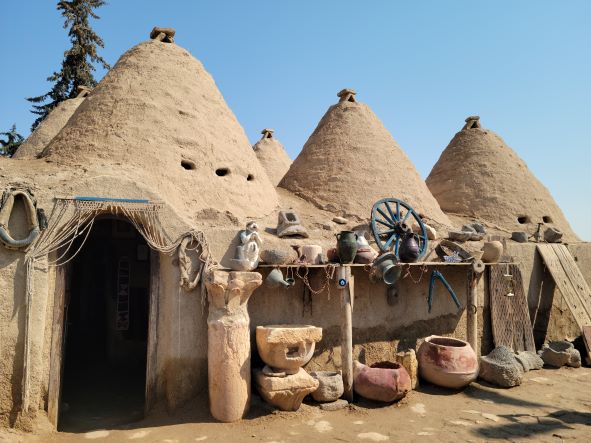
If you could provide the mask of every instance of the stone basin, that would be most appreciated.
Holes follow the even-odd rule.
[[[309,325],[270,325],[266,326],[257,326],[256,331],[256,341],[259,354],[264,362],[272,368],[279,369],[289,374],[293,374],[297,373],[299,368],[306,364],[312,357],[315,347],[315,343],[321,340],[322,336],[322,328]]]

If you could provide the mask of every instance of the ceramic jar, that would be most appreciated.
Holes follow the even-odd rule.
[[[382,362],[367,366],[355,360],[354,365],[354,389],[357,394],[369,399],[384,402],[391,402],[399,400],[405,396],[411,389],[411,380],[409,374],[403,366],[397,363],[387,362]]]
[[[356,233],[352,231],[342,231],[336,235],[337,239],[337,248],[339,259],[341,264],[348,264],[353,263],[357,252],[357,239],[358,237]]]
[[[503,244],[499,241],[491,241],[489,242],[485,242],[482,249],[483,253],[481,260],[485,263],[497,263],[499,260],[503,252]]]
[[[459,389],[469,384],[477,378],[479,369],[478,359],[470,344],[462,340],[446,337],[433,335],[426,338],[419,348],[417,354],[417,358],[419,365],[419,373],[422,378],[436,385],[454,389]]]
[[[317,245],[304,245],[299,248],[300,256],[300,260],[305,263],[312,264],[320,264],[322,261],[322,247]]]

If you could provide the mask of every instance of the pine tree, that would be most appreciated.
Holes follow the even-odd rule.
[[[47,80],[54,83],[50,91],[40,96],[26,99],[35,104],[31,112],[39,116],[33,124],[31,130],[34,130],[56,105],[67,99],[75,97],[79,86],[94,87],[97,83],[92,74],[95,70],[94,63],[98,63],[106,69],[111,68],[108,64],[97,52],[97,46],[103,48],[104,44],[102,39],[94,32],[89,23],[89,18],[100,19],[93,10],[106,4],[104,0],[62,0],[57,3],[57,8],[65,19],[63,27],[69,29],[68,33],[72,46],[65,52],[60,71],[52,74]]]
[[[5,140],[0,139],[0,156],[12,157],[16,151],[20,146],[25,139],[16,131],[16,126],[17,125],[13,124],[10,130],[6,132],[0,132],[0,136],[5,137]]]

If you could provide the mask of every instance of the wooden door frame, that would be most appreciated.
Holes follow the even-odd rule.
[[[145,405],[144,410],[145,416],[151,410],[156,402],[157,394],[157,343],[159,300],[160,272],[160,256],[158,251],[150,250],[150,279],[149,302],[149,316],[147,346],[146,373],[145,400]]]
[[[59,408],[61,395],[64,355],[65,336],[64,331],[66,316],[65,310],[66,304],[66,296],[71,270],[71,262],[66,265],[56,267],[53,307],[53,317],[49,374],[47,411],[49,420],[53,427],[57,429],[59,418]],[[157,343],[157,329],[160,267],[160,257],[157,251],[151,250],[150,264],[149,316],[147,346],[146,367],[145,406],[144,411],[147,415],[156,402],[157,361],[156,357]]]
[[[47,406],[48,418],[51,424],[57,429],[59,414],[59,406],[61,394],[61,383],[63,364],[62,353],[63,355],[65,316],[65,307],[67,280],[69,277],[69,265],[55,267],[55,277],[53,317],[51,347],[48,390],[48,402]]]

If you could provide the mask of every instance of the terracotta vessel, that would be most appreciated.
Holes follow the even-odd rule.
[[[304,245],[299,248],[300,255],[299,259],[305,263],[312,264],[321,264],[321,257],[323,252],[321,246],[315,245]]]
[[[356,393],[368,399],[385,402],[391,402],[402,399],[411,389],[411,380],[409,374],[403,366],[397,363],[387,362],[382,362],[367,366],[355,360],[354,365],[354,389]]]
[[[419,366],[419,373],[422,378],[436,385],[449,388],[456,389],[462,388],[476,379],[478,375],[479,367],[477,356],[469,343],[458,339],[433,335],[426,338],[419,348],[417,355]]]
[[[485,263],[497,263],[499,260],[503,252],[503,244],[499,241],[492,241],[488,242],[485,242],[482,249],[483,253],[481,260]]]
[[[352,231],[342,231],[336,235],[337,239],[337,249],[340,263],[344,264],[348,264],[353,263],[357,252],[357,239],[358,237],[356,233]]]

